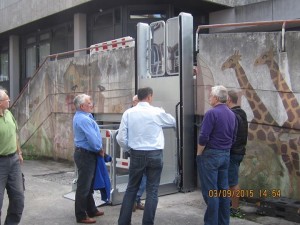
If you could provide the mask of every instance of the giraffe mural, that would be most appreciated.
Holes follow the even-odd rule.
[[[233,55],[230,56],[223,64],[221,68],[223,72],[223,70],[230,68],[234,69],[236,76],[240,86],[243,90],[253,112],[254,118],[251,122],[261,124],[266,124],[274,126],[278,126],[277,122],[275,121],[273,117],[269,112],[260,98],[255,91],[248,79],[243,68],[240,64],[239,62],[241,59],[241,55],[240,55],[238,50],[236,50]]]
[[[300,187],[299,157],[297,150],[297,143],[300,143],[299,137],[288,139],[281,138],[285,134],[290,130],[281,128],[274,119],[260,98],[255,91],[248,79],[243,68],[240,63],[241,57],[239,51],[235,51],[223,64],[221,68],[223,70],[230,68],[235,70],[236,77],[238,81],[241,88],[244,89],[245,95],[249,104],[254,115],[253,119],[249,125],[249,131],[248,140],[260,140],[265,142],[275,153],[280,155],[288,171],[290,184],[290,188],[289,193],[292,193],[294,189],[294,177],[297,177],[298,182],[298,187]]]
[[[287,114],[288,118],[283,125],[283,127],[285,127],[295,129],[300,129],[300,106],[297,99],[294,94],[290,89],[283,76],[279,69],[279,67],[277,63],[274,58],[274,55],[273,48],[270,48],[269,51],[265,52],[256,59],[254,64],[255,66],[262,65],[267,65],[269,69],[271,78],[274,85],[277,90],[282,101]]]

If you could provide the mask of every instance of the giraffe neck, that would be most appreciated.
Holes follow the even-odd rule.
[[[245,89],[247,89],[254,90],[254,89],[248,79],[243,68],[242,67],[239,63],[237,63],[234,69],[236,74],[236,76],[240,85],[240,87],[241,87]]]
[[[300,106],[296,97],[287,84],[280,71],[279,68],[278,64],[276,63],[274,59],[266,63],[269,69],[271,78],[274,85],[277,90],[282,101],[286,112],[288,117],[288,118],[284,125],[286,127],[299,129],[300,127],[300,121],[299,116],[300,110]]]
[[[278,125],[263,103],[260,98],[255,91],[253,87],[249,81],[242,66],[238,63],[237,63],[235,67],[234,67],[237,79],[241,88],[245,90],[245,95],[248,101],[252,111],[254,115],[254,121],[257,123],[265,123],[273,125]]]
[[[273,60],[271,60],[266,63],[269,69],[271,78],[273,83],[275,87],[278,91],[288,92],[292,92],[291,91],[289,87],[285,81],[285,80],[282,75],[279,69],[279,67],[277,63]]]

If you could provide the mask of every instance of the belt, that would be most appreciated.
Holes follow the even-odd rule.
[[[95,152],[84,149],[84,148],[77,147],[76,146],[75,151],[82,152],[94,155],[98,154]]]
[[[16,153],[15,151],[14,153],[13,153],[6,155],[0,155],[0,158],[6,158],[14,156]]]

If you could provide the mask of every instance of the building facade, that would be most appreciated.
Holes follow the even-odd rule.
[[[73,0],[69,1],[42,0],[0,0],[0,58],[1,62],[0,67],[0,85],[8,90],[13,100],[15,100],[22,89],[33,75],[46,56],[57,53],[69,51],[76,49],[85,48],[93,44],[126,36],[136,37],[136,24],[141,21],[149,23],[159,20],[165,20],[176,15],[181,11],[194,12],[197,19],[197,24],[208,24],[208,13],[215,10],[224,9],[225,7],[217,4],[204,2],[197,7],[204,10],[194,11],[196,4],[191,1],[184,7],[180,1],[161,1],[158,3],[155,1],[117,1]]]
[[[246,0],[242,1],[220,0],[208,0],[198,1],[188,0],[184,1],[176,0],[163,0],[159,1],[115,0],[110,1],[94,0],[0,0],[0,85],[8,90],[12,100],[15,100],[29,79],[34,75],[36,70],[48,55],[85,48],[93,44],[126,36],[136,37],[136,25],[139,21],[149,23],[160,20],[166,20],[177,15],[181,12],[187,12],[192,14],[194,18],[194,27],[205,24],[241,22],[263,20],[292,19],[299,18],[300,4],[297,0],[284,1],[280,0]]]

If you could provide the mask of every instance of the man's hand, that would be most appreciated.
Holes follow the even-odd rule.
[[[99,152],[99,155],[103,157],[104,159],[104,155],[105,153],[103,149],[102,148]]]
[[[206,146],[202,146],[198,144],[197,149],[197,156],[200,155],[202,155],[203,151],[205,147]]]
[[[22,164],[24,160],[23,159],[22,152],[18,152],[20,153],[16,153],[18,154],[20,163]]]

